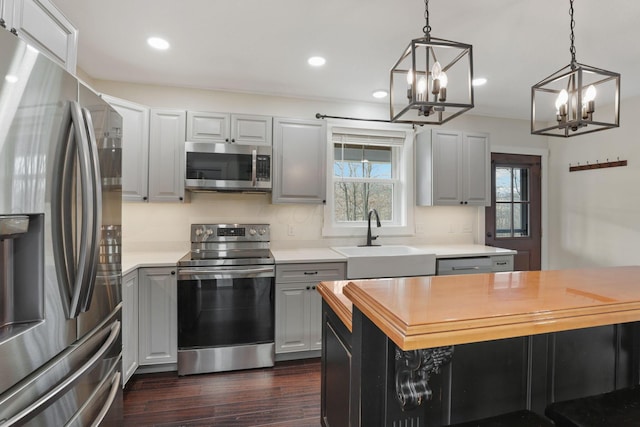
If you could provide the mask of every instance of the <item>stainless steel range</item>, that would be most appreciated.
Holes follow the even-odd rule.
[[[191,251],[178,262],[178,374],[183,375],[273,366],[275,355],[274,331],[275,264],[270,248],[270,230],[268,224],[193,224],[191,228]]]

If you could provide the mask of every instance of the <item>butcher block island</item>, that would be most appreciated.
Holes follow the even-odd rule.
[[[323,298],[322,402],[322,422],[325,427],[346,426],[443,426],[525,409],[541,414],[548,403],[605,392],[639,383],[640,371],[640,267],[613,267],[595,269],[492,273],[485,274],[323,282],[317,287]]]

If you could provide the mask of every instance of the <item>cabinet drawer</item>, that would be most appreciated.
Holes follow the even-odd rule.
[[[513,255],[505,255],[501,256],[492,256],[492,272],[498,272],[513,271],[514,266],[513,263]]]
[[[346,263],[314,263],[312,264],[288,264],[276,265],[276,282],[281,283],[307,281],[332,281],[345,279]]]

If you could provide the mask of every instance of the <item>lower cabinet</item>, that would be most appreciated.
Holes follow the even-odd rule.
[[[155,268],[139,268],[139,353],[138,358],[140,366],[172,363],[177,363],[177,279],[175,267],[159,267]]]
[[[122,316],[122,322],[123,326],[122,331],[123,352],[122,361],[122,384],[125,385],[138,367],[138,341],[139,337],[138,316],[139,309],[138,306],[139,302],[138,285],[138,270],[134,270],[123,277],[122,294],[123,305]]]
[[[319,282],[326,281],[345,280],[346,263],[312,263],[310,264],[282,264],[276,265],[276,289],[275,312],[276,321],[275,336],[276,353],[302,352],[321,349],[322,344],[322,299],[316,288]]]

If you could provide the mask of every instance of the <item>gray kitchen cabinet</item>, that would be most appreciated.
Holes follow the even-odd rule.
[[[319,282],[326,281],[344,280],[346,272],[346,263],[332,263],[276,264],[275,335],[276,353],[282,353],[301,352],[321,349],[322,337],[322,299],[316,288]]]
[[[416,178],[416,204],[421,206],[440,205],[460,205],[489,206],[491,201],[490,179],[490,146],[489,135],[485,133],[473,133],[438,129],[419,133],[416,137],[416,154],[415,158]]]
[[[139,308],[138,287],[138,270],[136,269],[123,277],[122,290],[122,299],[123,303],[122,316],[122,339],[123,343],[122,366],[122,385],[125,385],[138,367],[139,334],[138,319]]]
[[[1,5],[6,26],[16,30],[19,37],[35,47],[51,59],[58,63],[72,74],[76,74],[78,31],[72,24],[57,8],[50,0],[3,0]]]
[[[127,201],[148,201],[149,166],[149,107],[107,95],[102,94],[102,98],[111,104],[122,117],[123,121],[122,140],[122,200]]]
[[[326,202],[326,175],[327,171],[326,156],[327,143],[325,122],[318,120],[307,120],[280,118],[274,118],[274,144],[273,148],[272,203],[299,203],[320,204]]]
[[[225,113],[187,111],[187,135],[186,140],[192,142],[218,142],[245,145],[272,145],[272,132],[273,120],[271,116],[234,114]]]
[[[152,365],[172,363],[177,363],[177,283],[175,267],[157,267],[153,268],[139,268],[139,365]]]
[[[184,186],[185,176],[185,155],[184,150],[186,115],[185,110],[163,109],[150,109],[149,169],[149,201],[173,202],[185,200],[185,190]]]

